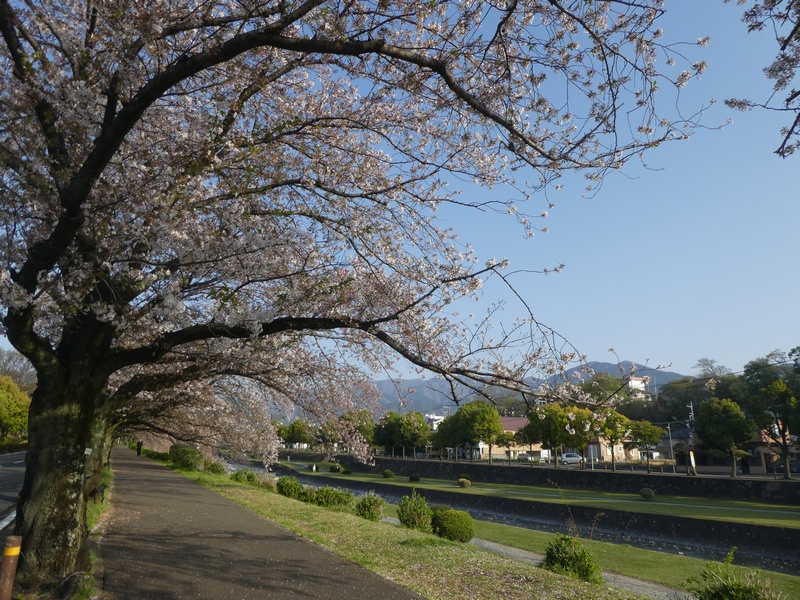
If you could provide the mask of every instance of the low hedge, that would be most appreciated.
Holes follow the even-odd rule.
[[[204,464],[204,458],[201,452],[194,447],[183,444],[173,444],[169,450],[169,457],[170,461],[175,467],[190,470],[199,470],[203,468]]]

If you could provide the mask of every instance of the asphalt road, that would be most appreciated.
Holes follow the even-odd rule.
[[[17,452],[9,454],[0,454],[0,523],[3,523],[5,518],[15,509],[17,501],[17,497],[23,483],[25,468],[25,452]],[[13,527],[13,521],[4,528],[0,527],[0,531],[6,531]]]
[[[127,448],[117,448],[113,455],[114,484],[111,515],[100,549],[104,571],[102,578],[105,597],[116,600],[175,600],[180,598],[198,600],[292,599],[321,598],[333,600],[354,600],[360,598],[378,598],[382,600],[422,600],[419,596],[286,530],[152,461],[136,455]]]

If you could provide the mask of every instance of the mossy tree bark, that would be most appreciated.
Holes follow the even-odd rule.
[[[109,375],[102,365],[111,344],[105,326],[93,321],[94,328],[66,330],[56,349],[41,343],[23,315],[17,320],[7,319],[9,339],[27,355],[37,372],[38,384],[32,396],[29,412],[29,433],[25,477],[18,499],[15,533],[23,538],[22,547],[23,559],[18,580],[26,588],[34,588],[63,580],[77,571],[85,570],[90,566],[87,547],[86,504],[89,495],[99,481],[110,431],[110,415],[106,404]]]
[[[16,533],[22,536],[24,560],[21,568],[23,585],[36,586],[51,581],[53,577],[64,578],[90,566],[87,549],[86,502],[89,494],[96,486],[102,465],[106,423],[95,407],[96,391],[76,389],[51,380],[40,384],[34,395],[29,418],[29,446],[27,454],[25,479],[19,496]]]

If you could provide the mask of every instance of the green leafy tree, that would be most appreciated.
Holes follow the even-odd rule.
[[[496,444],[498,436],[503,433],[502,422],[499,413],[490,403],[484,400],[476,400],[464,405],[457,411],[462,413],[462,422],[467,434],[467,440],[473,447],[482,441],[488,445],[489,453],[489,462],[491,463],[492,446]]]
[[[457,448],[466,444],[470,445],[472,449],[482,441],[489,445],[489,451],[491,457],[491,446],[497,443],[497,438],[503,433],[502,422],[499,414],[495,408],[485,400],[476,400],[461,406],[456,412],[445,419],[439,424],[435,438],[442,447],[452,447]]]
[[[659,422],[665,422],[673,420],[687,419],[690,411],[689,405],[697,407],[700,403],[709,400],[713,392],[708,379],[699,379],[691,377],[684,377],[667,383],[660,387],[658,395],[653,401],[641,399],[633,399],[619,406],[617,411],[632,420],[645,420]]]
[[[555,403],[539,407],[529,413],[530,431],[533,437],[539,440],[544,448],[549,449],[554,458],[558,453],[558,448],[567,441],[568,430],[570,423],[567,413],[564,408]],[[558,469],[558,461],[555,465]]]
[[[306,421],[301,419],[297,419],[291,423],[281,427],[279,434],[284,441],[284,442],[294,444],[305,444],[310,443],[313,439],[313,434],[311,426]]]
[[[655,425],[648,421],[631,421],[629,429],[629,441],[625,443],[625,447],[634,447],[645,454],[647,463],[647,471],[651,473],[650,452],[653,447],[658,444],[662,437],[667,434],[667,430]]]
[[[740,375],[728,374],[713,379],[706,384],[714,397],[731,399],[741,406],[745,407],[752,392],[756,391],[751,389],[744,377]]]
[[[536,444],[541,443],[541,434],[538,420],[538,416],[535,422],[530,417],[535,413],[529,413],[528,423],[517,431],[514,435],[516,443],[522,446],[527,446],[532,456],[533,450],[533,446]],[[531,466],[533,466],[533,461],[530,462]]]
[[[616,459],[616,446],[626,439],[629,434],[630,426],[630,419],[614,410],[609,410],[606,414],[603,422],[601,428],[602,435],[608,443],[612,451],[612,471],[616,471],[617,460]]]
[[[738,398],[733,398],[751,415],[762,432],[770,441],[770,446],[780,455],[784,465],[784,477],[788,479],[792,478],[790,467],[790,454],[796,438],[797,430],[792,428],[800,427],[800,405],[797,398],[800,394],[800,372],[795,361],[790,361],[796,354],[787,355],[776,350],[766,356],[754,360],[746,364],[741,378],[744,383],[744,390]]]
[[[387,454],[394,456],[395,447],[402,445],[400,439],[401,418],[400,414],[395,411],[391,411],[380,419],[374,430],[374,438],[375,444],[383,447]]]
[[[399,435],[400,444],[404,449],[407,447],[411,448],[413,457],[416,458],[416,448],[425,447],[427,443],[431,438],[431,434],[430,427],[425,419],[424,415],[420,412],[412,411],[401,416],[400,420]]]
[[[503,431],[504,432],[497,436],[496,441],[497,445],[501,447],[505,448],[509,464],[511,464],[511,450],[512,446],[516,443],[516,437],[514,433]]]
[[[592,411],[586,408],[570,406],[565,408],[567,418],[569,423],[566,430],[565,443],[570,446],[576,448],[584,459],[580,466],[586,469],[586,450],[589,444],[593,440],[597,437],[600,431],[600,425]]]
[[[458,449],[462,444],[466,443],[463,428],[459,422],[460,418],[457,412],[450,415],[440,422],[436,430],[433,434],[433,438],[440,448],[453,448],[455,451],[455,459],[458,460]]]
[[[407,448],[411,449],[413,453],[416,448],[426,445],[431,435],[429,426],[423,415],[418,412],[410,412],[402,415],[394,411],[389,411],[379,422],[374,431],[375,444],[382,446],[394,456],[395,448],[400,447],[404,457]]]
[[[770,383],[751,399],[747,405],[753,415],[758,426],[769,439],[772,447],[778,450],[784,465],[784,477],[788,479],[792,478],[790,467],[790,455],[791,449],[796,442],[796,438],[791,432],[791,424],[800,421],[800,406],[796,396],[784,380],[776,380]]]
[[[753,360],[747,363],[744,368],[742,377],[747,384],[751,392],[755,394],[777,381],[788,381],[794,370],[794,365],[790,362],[787,354],[779,350],[775,350],[764,356]]]
[[[793,360],[793,365],[790,388],[793,392],[796,398],[800,398],[800,346],[793,348],[789,353],[789,357]],[[791,430],[797,434],[800,434],[800,410],[793,411],[789,419],[788,419]]]
[[[0,375],[0,439],[13,435],[19,435],[27,431],[28,425],[28,411],[30,403],[29,398],[10,377]]]
[[[695,425],[695,429],[698,435],[702,440],[704,447],[720,453],[730,455],[732,459],[732,468],[731,477],[737,477],[737,459],[748,454],[740,448],[744,443],[751,440],[757,435],[758,429],[754,421],[746,417],[740,406],[729,399],[712,398],[709,402],[704,403],[700,406]]]

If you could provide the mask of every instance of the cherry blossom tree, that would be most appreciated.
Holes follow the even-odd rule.
[[[800,146],[800,91],[793,85],[800,65],[800,0],[736,0],[736,5],[748,5],[743,18],[749,32],[768,30],[774,35],[777,46],[777,53],[774,61],[763,70],[766,75],[773,82],[774,94],[764,101],[737,98],[726,100],[727,105],[740,110],[756,108],[788,113],[788,122],[781,130],[782,142],[775,152],[784,158],[794,153]]]
[[[337,2],[321,0],[155,1],[0,0],[0,228],[0,301],[4,334],[32,364],[39,380],[30,407],[29,450],[16,527],[23,538],[27,583],[60,579],[87,567],[85,505],[113,433],[142,427],[214,446],[245,425],[266,456],[276,441],[264,403],[283,403],[323,417],[367,406],[376,393],[366,374],[401,358],[452,383],[453,390],[498,386],[532,395],[526,377],[557,372],[574,354],[529,316],[493,330],[492,307],[484,318],[460,319],[448,308],[462,299],[478,299],[485,279],[509,282],[504,259],[482,261],[436,217],[445,204],[466,210],[506,212],[531,237],[549,208],[525,204],[569,170],[581,171],[594,190],[604,174],[666,140],[686,137],[692,122],[655,111],[658,88],[677,91],[705,64],[672,67],[683,55],[662,40],[658,0],[459,2]],[[471,203],[454,188],[462,181],[505,190]]]

